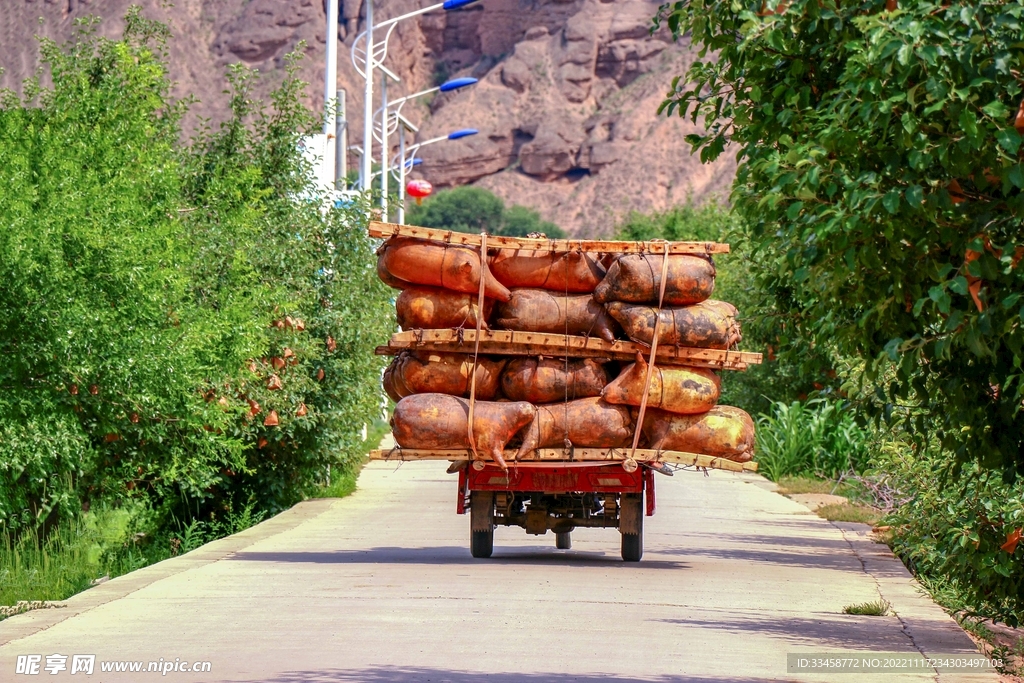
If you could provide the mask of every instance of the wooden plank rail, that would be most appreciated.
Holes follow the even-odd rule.
[[[516,462],[528,463],[547,462],[622,462],[628,458],[629,448],[575,448],[570,456],[568,449],[537,449],[517,461],[515,450],[504,450],[504,458],[510,465]],[[677,451],[659,451],[651,449],[636,449],[635,460],[639,462],[659,462],[738,472],[757,470],[757,462],[742,463],[707,455]],[[446,460],[450,461],[471,460],[491,462],[490,456],[482,452],[475,454],[467,449],[447,449],[429,450],[396,448],[391,450],[379,449],[370,451],[369,460],[399,461]]]
[[[663,253],[667,243],[669,254],[718,254],[729,253],[730,248],[728,244],[712,242],[684,241],[668,242],[554,239],[494,236],[487,235],[488,248],[508,248],[560,252],[574,251],[608,253]],[[395,236],[408,237],[479,247],[481,239],[479,234],[463,233],[446,230],[372,221],[367,232],[370,237],[385,239]]]
[[[481,330],[480,335],[480,352],[486,354],[605,358],[619,360],[635,360],[637,352],[644,353],[649,350],[647,346],[628,341],[610,342],[594,337],[500,330]],[[410,350],[469,353],[476,338],[476,329],[436,329],[432,330],[411,330],[393,334],[387,346],[377,347],[376,355],[395,355],[403,350]],[[745,370],[749,365],[762,363],[762,353],[699,348],[675,347],[659,347],[657,358],[659,363],[719,369]]]

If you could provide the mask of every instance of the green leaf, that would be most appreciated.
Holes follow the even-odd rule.
[[[888,341],[885,345],[884,349],[890,360],[897,361],[899,357],[900,347],[903,343],[903,339],[899,338],[895,338]]]
[[[1008,128],[997,131],[996,138],[1001,147],[1007,151],[1010,155],[1015,155],[1020,147],[1022,138],[1018,132],[1013,128]]]
[[[913,46],[910,44],[905,44],[899,48],[897,55],[897,60],[899,64],[905,66],[910,63],[910,59],[913,54]]]
[[[908,203],[913,208],[920,206],[923,202],[923,191],[921,187],[915,184],[908,187],[906,191],[906,198]]]
[[[1008,174],[1009,181],[1019,188],[1024,188],[1024,165],[1018,163],[1011,167]]]
[[[970,109],[965,108],[960,112],[959,120],[960,128],[970,137],[976,137],[978,133],[977,122],[976,117]]]
[[[943,287],[939,286],[934,286],[929,289],[929,298],[936,303],[940,311],[945,314],[948,314],[950,310],[951,299]]]
[[[900,194],[898,190],[894,188],[885,195],[882,200],[882,204],[890,214],[894,214],[898,211],[900,202]]]
[[[1000,101],[994,100],[982,108],[982,111],[989,116],[996,119],[1004,119],[1009,113],[1009,109]]]

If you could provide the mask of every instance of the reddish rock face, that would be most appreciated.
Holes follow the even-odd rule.
[[[731,153],[708,167],[691,155],[683,137],[696,129],[680,117],[658,117],[655,112],[675,76],[683,74],[694,56],[686,43],[674,44],[664,29],[653,36],[647,32],[657,5],[649,0],[584,0],[556,1],[488,0],[454,12],[433,12],[399,24],[391,37],[386,65],[403,80],[389,91],[393,98],[434,86],[439,74],[481,78],[475,87],[412,103],[402,110],[420,129],[421,140],[467,126],[481,130],[477,136],[424,148],[418,173],[439,187],[475,183],[493,190],[508,202],[529,206],[575,236],[603,235],[632,210],[648,212],[727,193],[735,168]],[[240,62],[268,76],[255,85],[252,97],[265,100],[284,66],[284,55],[305,41],[298,75],[309,83],[308,102],[318,114],[322,109],[325,0],[177,0],[172,8],[161,0],[137,0],[145,16],[169,23],[174,34],[168,44],[175,98],[195,95],[199,100],[183,122],[190,132],[207,116],[215,127],[230,114],[223,75],[229,64]],[[36,34],[63,42],[73,37],[75,19],[97,13],[103,20],[98,32],[110,38],[120,36],[129,0],[41,2],[5,1],[5,35],[0,86],[17,89],[40,66]],[[364,0],[340,1],[338,85],[348,93],[349,143],[362,144],[362,81],[347,55],[354,39],[364,28]],[[423,7],[423,0],[390,0],[375,7],[378,21]],[[352,154],[348,167],[355,168],[358,160]]]

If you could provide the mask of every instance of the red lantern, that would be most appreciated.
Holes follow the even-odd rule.
[[[416,180],[412,180],[407,183],[406,190],[408,194],[416,199],[417,206],[422,204],[422,199],[428,196],[432,193],[432,185],[428,181],[418,179]]]

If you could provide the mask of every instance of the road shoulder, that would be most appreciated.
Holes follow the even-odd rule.
[[[62,601],[63,607],[28,611],[0,622],[0,647],[30,636],[97,607],[115,601],[165,578],[215,562],[265,539],[290,530],[326,512],[341,499],[324,498],[302,501],[291,508],[242,532],[208,543],[186,554],[168,559],[105,582]]]

